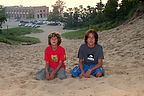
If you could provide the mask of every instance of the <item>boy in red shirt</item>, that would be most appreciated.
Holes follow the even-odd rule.
[[[46,62],[46,68],[41,69],[41,70],[36,73],[36,79],[41,80],[52,80],[56,77],[58,77],[60,79],[65,79],[67,76],[66,75],[64,61],[66,60],[65,49],[61,46],[60,45],[62,41],[62,39],[59,33],[55,32],[51,33],[48,36],[48,43],[49,45],[50,46],[46,47],[45,52],[45,59],[44,59]]]

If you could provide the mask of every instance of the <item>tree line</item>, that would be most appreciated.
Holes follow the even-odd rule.
[[[87,8],[84,8],[83,5],[78,6],[80,7],[68,8],[63,14],[63,16],[61,16],[59,11],[54,11],[49,14],[48,19],[49,20],[56,21],[60,21],[64,23],[64,28],[73,28],[86,27],[90,25],[96,25],[101,28],[106,27],[104,28],[108,28],[106,29],[112,28],[120,24],[132,16],[132,15],[138,6],[141,6],[139,5],[144,3],[143,2],[139,0],[122,0],[120,4],[119,5],[118,0],[108,0],[106,4],[103,4],[101,0],[100,1],[100,2],[96,4],[96,6],[95,7],[87,6]],[[58,5],[61,6],[65,6],[63,5]]]
[[[74,28],[87,27],[90,25],[94,25],[94,27],[103,29],[101,28],[108,29],[113,28],[117,26],[129,18],[130,18],[137,8],[139,6],[144,4],[143,0],[122,0],[121,3],[118,3],[118,0],[108,0],[106,4],[104,4],[103,5],[102,0],[99,1],[101,2],[96,3],[96,5],[95,7],[87,6],[85,9],[82,4],[78,6],[80,7],[68,8],[65,13],[63,10],[66,7],[64,1],[58,0],[53,6],[52,4],[53,10],[53,12],[50,12],[48,16],[48,20],[51,21],[60,21],[64,23],[64,28]],[[4,15],[5,10],[2,5],[1,7],[0,5],[0,26],[1,28],[2,23],[6,21],[6,17]],[[30,15],[31,17],[31,14]]]

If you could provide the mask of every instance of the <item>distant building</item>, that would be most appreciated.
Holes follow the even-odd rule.
[[[30,7],[16,6],[8,6],[10,7],[5,7],[5,11],[6,15],[7,15],[11,18],[20,18],[24,19],[28,18],[41,19],[47,19],[47,17],[49,13],[49,7],[43,6],[37,6],[31,7],[30,5]]]

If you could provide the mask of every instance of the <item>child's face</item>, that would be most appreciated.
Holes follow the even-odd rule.
[[[95,45],[95,39],[94,34],[90,33],[89,34],[87,40],[88,45],[93,46]]]
[[[51,45],[53,46],[58,44],[58,38],[56,37],[52,37],[50,40]]]

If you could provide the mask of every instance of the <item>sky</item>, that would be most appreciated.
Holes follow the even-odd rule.
[[[0,5],[7,6],[17,6],[21,5],[29,7],[27,6],[46,6],[50,8],[51,11],[52,9],[51,5],[54,5],[57,0],[0,0]],[[83,7],[87,7],[89,4],[91,7],[95,7],[97,2],[101,1],[100,0],[61,0],[63,1],[67,4],[64,5],[68,7],[65,9],[70,8],[79,7],[79,5],[83,5]],[[102,0],[103,3],[105,4],[107,1],[108,0]]]

